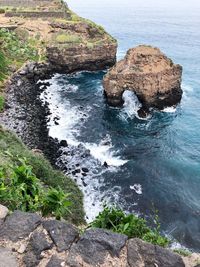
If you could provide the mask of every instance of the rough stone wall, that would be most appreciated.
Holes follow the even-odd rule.
[[[78,228],[66,222],[52,219],[43,219],[40,215],[32,213],[25,213],[20,211],[16,211],[7,216],[8,210],[4,207],[0,205],[0,216],[1,220],[0,229],[0,266],[3,267],[58,267],[131,267],[184,267],[186,266],[182,258],[178,255],[169,250],[142,241],[136,238],[128,240],[127,236],[111,232],[107,230],[95,228],[87,229],[81,236]],[[192,267],[196,265],[187,265],[187,267]]]
[[[41,4],[45,5],[45,1],[47,3],[52,2],[52,0],[0,0],[0,7],[3,6],[8,6],[17,7],[15,8],[20,7],[35,7]]]
[[[30,12],[6,12],[5,16],[8,17],[16,17],[33,18],[50,18],[48,17],[57,18],[70,18],[70,15],[65,12],[53,11],[48,11],[36,12],[32,11]]]

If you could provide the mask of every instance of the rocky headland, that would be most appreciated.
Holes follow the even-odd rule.
[[[129,90],[134,92],[143,106],[143,109],[147,110],[152,107],[161,110],[167,107],[176,105],[180,102],[182,94],[181,85],[182,68],[179,64],[174,64],[172,60],[168,58],[157,48],[142,45],[128,51],[124,59],[120,61],[112,68],[108,72],[105,76],[103,82],[106,96],[109,103],[116,106],[123,103],[122,95],[125,90]]]
[[[60,0],[50,1],[33,0],[27,1],[26,0],[18,1],[9,0],[9,1],[0,0],[0,6],[1,10],[0,19],[0,29],[6,29],[13,30],[21,39],[30,40],[38,49],[40,60],[45,60],[51,63],[55,70],[58,71],[69,72],[81,70],[98,70],[113,66],[116,61],[116,56],[117,44],[116,40],[105,31],[101,26],[97,25],[89,20],[80,17],[74,13],[68,8],[67,4]]]

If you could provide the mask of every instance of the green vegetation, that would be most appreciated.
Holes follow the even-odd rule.
[[[71,203],[68,199],[70,194],[65,193],[60,187],[56,188],[45,188],[39,179],[34,174],[31,166],[27,163],[26,159],[18,158],[20,157],[14,158],[11,154],[7,153],[6,154],[11,157],[13,161],[13,165],[10,166],[9,175],[3,167],[0,168],[0,199],[1,203],[7,206],[12,211],[16,210],[20,210],[28,212],[42,211],[43,216],[53,215],[58,219],[68,215]]]
[[[7,70],[8,61],[7,63],[4,53],[1,51],[0,52],[0,81],[3,81],[4,77],[5,79],[5,74]]]
[[[72,44],[76,43],[80,43],[82,40],[82,38],[76,35],[68,34],[59,34],[58,36],[57,34],[56,41],[61,44],[66,43],[74,43]]]
[[[4,108],[5,101],[4,97],[0,95],[0,112],[2,112]]]
[[[2,43],[1,48],[8,62],[8,64],[14,66],[18,68],[22,66],[26,61],[30,60],[37,61],[39,58],[38,52],[37,48],[29,43],[27,38],[22,38],[20,39],[15,32],[12,32],[2,29],[0,31],[0,42]]]
[[[7,185],[6,192],[7,192],[5,197],[1,193],[0,199],[2,204],[2,197],[4,197],[4,203],[8,203],[8,206],[12,209],[19,208],[23,210],[41,210],[44,215],[51,214],[58,218],[62,217],[76,224],[84,223],[83,198],[82,192],[79,189],[75,182],[61,172],[53,169],[49,162],[42,156],[44,155],[34,153],[26,148],[16,136],[0,127],[0,157],[1,181]],[[9,151],[6,154],[5,151]]]
[[[174,249],[174,252],[182,256],[187,257],[191,255],[192,253],[189,251],[185,249]]]
[[[156,222],[156,227],[153,229],[147,226],[147,222],[145,219],[141,218],[138,217],[133,214],[126,215],[121,209],[115,207],[111,207],[105,206],[103,211],[102,211],[90,225],[90,226],[99,228],[103,228],[111,230],[115,232],[127,235],[130,238],[139,238],[147,242],[165,247],[169,244],[169,240],[166,238],[160,235],[160,226],[158,222],[158,218],[156,214],[155,218]]]

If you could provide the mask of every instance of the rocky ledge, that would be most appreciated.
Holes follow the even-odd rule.
[[[173,106],[180,102],[182,94],[181,86],[182,66],[173,63],[171,59],[168,58],[157,48],[142,45],[128,51],[124,59],[120,61],[112,68],[108,72],[104,77],[103,84],[108,101],[111,105],[119,105],[123,103],[122,95],[125,90],[130,90],[134,92],[143,106],[143,108],[148,110],[151,106],[160,110],[166,107]]]
[[[44,59],[51,63],[58,73],[59,71],[70,72],[82,70],[100,70],[114,65],[116,61],[117,41],[111,36],[100,26],[86,19],[80,17],[71,11],[65,2],[60,0],[48,0],[43,1],[37,0],[22,0],[18,1],[10,0],[8,1],[0,0],[1,11],[0,18],[0,29],[5,29],[14,30],[16,34],[19,38],[28,42],[34,43],[34,46],[37,47],[40,59]]]
[[[40,215],[32,213],[26,213],[19,211],[14,211],[11,215],[7,215],[8,211],[5,207],[0,205],[0,266],[3,267],[59,267],[92,267],[96,266],[109,267],[183,267],[195,267],[199,266],[197,262],[198,258],[194,254],[190,259],[184,258],[174,253],[171,250],[162,248],[158,246],[143,242],[142,240],[135,238],[128,240],[127,236],[111,232],[107,230],[95,228],[86,229],[82,235],[80,235],[80,230],[73,225],[63,221],[58,221],[54,219],[43,219]]]

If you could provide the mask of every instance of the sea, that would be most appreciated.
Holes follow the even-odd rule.
[[[161,111],[153,111],[151,115],[145,119],[140,119],[137,114],[140,104],[134,93],[124,92],[124,106],[120,108],[113,108],[108,105],[103,94],[102,80],[107,70],[95,72],[80,72],[70,75],[56,74],[48,81],[50,84],[41,97],[48,100],[51,113],[48,124],[50,136],[67,141],[72,148],[85,149],[88,153],[87,157],[82,157],[77,153],[72,157],[68,158],[67,166],[85,168],[85,173],[74,173],[71,177],[78,183],[84,194],[84,203],[87,221],[92,221],[102,208],[103,204],[114,204],[122,208],[128,213],[133,213],[153,221],[156,214],[158,214],[163,234],[171,238],[173,247],[186,247],[196,251],[200,251],[200,2],[192,0],[170,0],[166,1],[148,0],[100,0],[68,0],[67,2],[70,8],[81,16],[89,19],[103,26],[118,42],[118,60],[124,57],[128,49],[141,44],[145,44],[158,47],[175,62],[183,65],[183,78],[182,83],[183,95],[181,103],[175,108],[169,107]],[[55,117],[59,123],[55,123]]]

